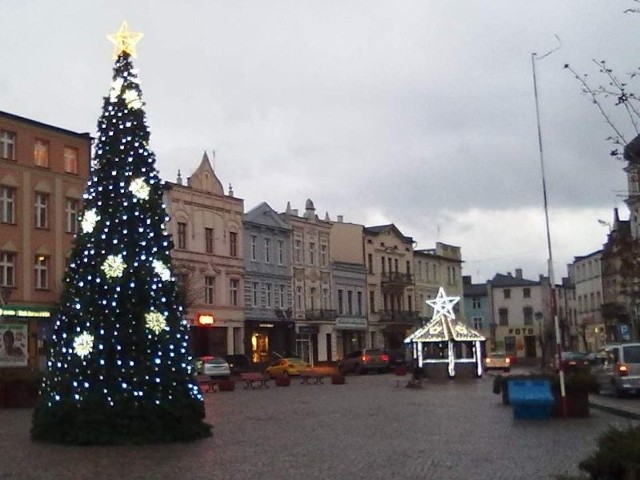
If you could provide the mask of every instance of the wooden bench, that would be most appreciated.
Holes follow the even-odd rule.
[[[325,375],[319,372],[311,371],[305,371],[300,373],[301,383],[306,385],[315,384],[324,384],[324,379]]]
[[[245,382],[245,386],[243,388],[247,389],[250,388],[254,389],[257,388],[268,388],[267,382],[269,379],[269,377],[261,373],[255,372],[240,373],[240,379]]]

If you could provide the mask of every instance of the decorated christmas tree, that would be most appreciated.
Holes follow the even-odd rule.
[[[85,194],[81,225],[71,254],[53,330],[47,370],[33,418],[32,438],[40,441],[75,444],[113,444],[185,441],[211,436],[211,426],[205,423],[203,397],[195,381],[187,344],[188,328],[178,297],[170,259],[171,240],[166,228],[168,217],[162,201],[162,186],[149,145],[149,131],[146,123],[138,74],[131,61],[140,34],[130,32],[125,21],[119,32],[108,37],[116,44],[114,73],[109,94],[104,100],[89,182]]]

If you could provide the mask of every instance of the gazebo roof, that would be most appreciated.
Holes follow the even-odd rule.
[[[478,332],[453,318],[449,318],[443,315],[438,315],[428,323],[411,334],[404,340],[405,343],[418,342],[439,342],[452,340],[461,342],[464,341],[483,341],[487,339]]]

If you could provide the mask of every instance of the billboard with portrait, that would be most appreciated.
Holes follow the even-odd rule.
[[[0,335],[2,339],[0,342],[0,367],[23,367],[28,365],[28,344],[27,325],[23,324],[0,324]]]

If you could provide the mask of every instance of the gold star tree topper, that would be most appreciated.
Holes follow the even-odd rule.
[[[141,33],[130,32],[127,21],[123,21],[119,31],[114,34],[108,35],[106,36],[114,45],[113,59],[116,59],[121,52],[126,52],[135,58],[137,57],[136,50],[136,45],[144,35]]]

